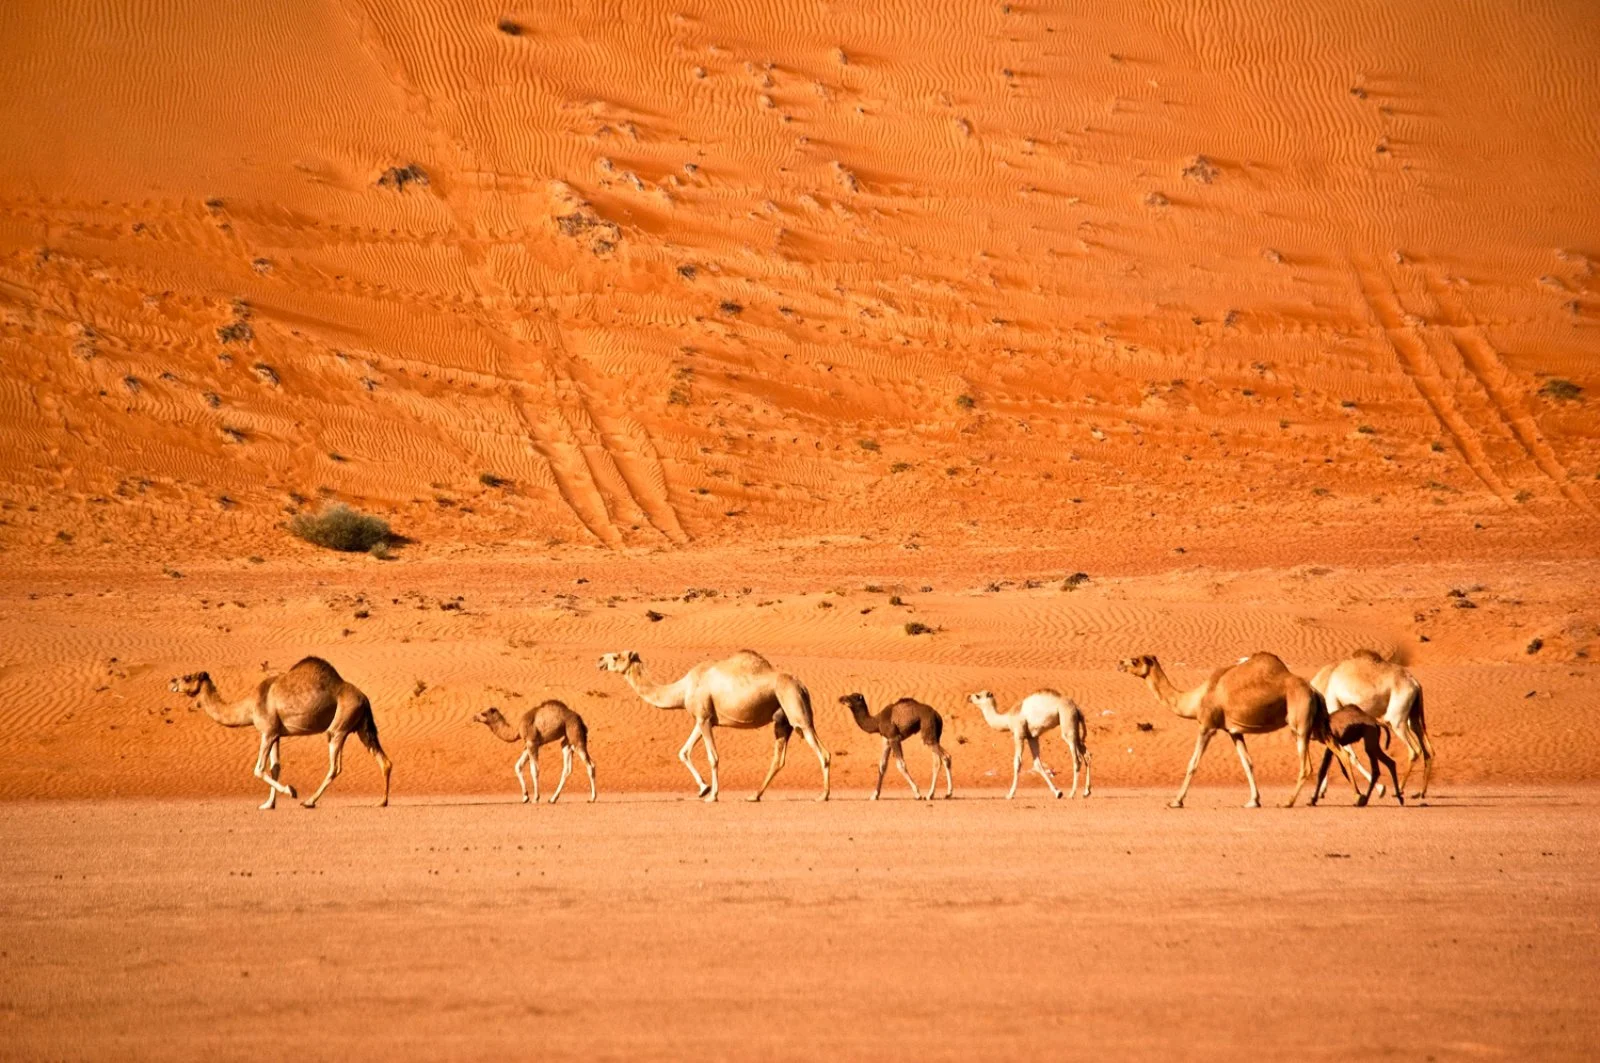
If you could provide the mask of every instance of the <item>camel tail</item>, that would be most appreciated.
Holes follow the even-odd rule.
[[[569,741],[581,749],[587,749],[588,727],[586,721],[580,716],[575,715],[572,733],[569,737]]]
[[[1308,740],[1326,743],[1331,741],[1331,734],[1327,704],[1324,695],[1308,684],[1310,692],[1312,717],[1309,729]]]
[[[931,715],[924,730],[924,742],[928,745],[938,745],[942,739],[943,723],[942,715],[935,710]]]

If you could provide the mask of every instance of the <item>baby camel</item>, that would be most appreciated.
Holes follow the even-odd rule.
[[[595,766],[587,751],[587,726],[582,717],[559,700],[548,700],[525,711],[514,726],[493,706],[475,715],[474,722],[485,724],[495,736],[506,742],[522,742],[525,750],[513,766],[525,804],[531,799],[522,774],[523,765],[527,764],[532,786],[532,801],[539,801],[538,752],[543,745],[559,740],[562,752],[563,767],[561,777],[548,803],[557,803],[572,771],[574,750],[585,765],[589,780],[591,804],[596,800]]]
[[[1047,688],[1028,695],[1010,713],[999,713],[992,693],[986,690],[969,695],[968,700],[979,709],[985,720],[993,729],[1010,732],[1014,740],[1013,779],[1007,800],[1014,798],[1021,768],[1023,743],[1027,744],[1032,756],[1033,770],[1042,777],[1056,798],[1064,796],[1053,781],[1052,773],[1040,758],[1039,736],[1058,725],[1073,759],[1073,782],[1067,794],[1075,796],[1080,767],[1084,775],[1083,797],[1088,798],[1091,790],[1091,755],[1086,750],[1086,725],[1083,714],[1075,701]]]
[[[1351,769],[1345,772],[1357,794],[1356,807],[1366,806],[1378,784],[1380,765],[1387,768],[1395,787],[1394,793],[1400,805],[1404,806],[1404,795],[1399,784],[1394,760],[1383,751],[1382,745],[1387,743],[1390,731],[1379,721],[1361,710],[1346,708],[1330,714],[1327,726],[1329,738],[1309,803],[1314,806],[1322,795],[1328,770],[1337,750],[1341,759],[1340,768],[1344,771],[1343,759],[1348,757]],[[1368,759],[1368,768],[1364,773],[1370,781],[1366,793],[1362,792],[1356,778],[1357,763],[1353,747],[1358,743],[1362,743]]]
[[[327,733],[329,748],[328,773],[315,793],[302,803],[312,809],[342,768],[342,748],[347,737],[353,732],[374,755],[384,780],[384,795],[379,807],[388,805],[392,764],[382,749],[368,698],[359,689],[344,680],[329,663],[315,656],[298,661],[287,673],[262,679],[251,694],[234,703],[223,702],[208,672],[191,673],[169,681],[171,691],[196,699],[202,710],[216,722],[230,728],[254,726],[262,736],[254,775],[269,785],[269,794],[261,809],[273,809],[279,792],[295,799],[296,789],[277,780],[280,768],[278,745],[282,737]]]
[[[858,692],[839,697],[839,702],[849,709],[856,723],[862,730],[882,737],[883,745],[875,788],[869,800],[878,800],[891,751],[898,769],[918,800],[923,796],[906,768],[901,743],[907,738],[920,734],[933,759],[933,771],[927,795],[929,801],[934,800],[941,763],[944,769],[947,800],[952,796],[951,758],[941,745],[943,717],[930,706],[910,698],[899,699],[876,714],[870,713],[865,697]]]

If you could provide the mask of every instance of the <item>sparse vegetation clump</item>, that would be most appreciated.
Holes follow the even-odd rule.
[[[909,636],[914,636],[934,633],[934,629],[931,627],[918,621],[909,621],[904,626],[905,633]]]
[[[480,473],[479,478],[479,482],[484,486],[491,488],[502,488],[508,486],[513,482],[494,473],[485,471]]]
[[[900,461],[892,464],[890,471],[897,474],[906,472],[911,470],[913,467],[909,462]]]
[[[1539,390],[1539,394],[1544,397],[1556,401],[1574,401],[1580,398],[1583,389],[1569,380],[1561,378],[1551,378],[1544,383]]]
[[[1065,578],[1062,584],[1062,589],[1070,591],[1090,581],[1090,577],[1085,572],[1076,572]]]
[[[876,440],[870,439],[861,439],[857,442],[861,449],[874,452],[879,450],[880,446]]]
[[[342,552],[373,552],[377,557],[376,548],[387,546],[392,536],[388,522],[378,517],[362,513],[342,503],[337,503],[325,508],[316,515],[298,514],[290,523],[290,531],[299,538],[318,546]]]
[[[378,186],[393,189],[398,192],[403,191],[408,184],[416,184],[426,188],[430,182],[427,173],[417,164],[413,163],[402,167],[390,167],[381,174],[377,182]]]
[[[509,17],[502,17],[497,24],[497,29],[502,33],[514,37],[520,36],[523,32],[522,26]]]
[[[955,401],[956,405],[960,408],[966,410],[973,409],[976,405],[976,400],[972,395],[964,393],[958,396]]]

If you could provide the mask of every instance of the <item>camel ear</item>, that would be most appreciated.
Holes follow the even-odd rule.
[[[626,661],[630,664],[640,663],[640,657],[637,652],[630,650],[626,652]]]

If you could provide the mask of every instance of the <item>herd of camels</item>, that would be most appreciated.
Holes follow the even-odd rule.
[[[1422,783],[1414,798],[1426,797],[1434,752],[1426,732],[1422,688],[1407,668],[1364,649],[1320,671],[1310,682],[1295,674],[1274,653],[1258,652],[1213,672],[1202,685],[1186,691],[1172,684],[1155,656],[1122,659],[1117,668],[1144,681],[1158,700],[1199,727],[1195,748],[1172,807],[1181,809],[1204,752],[1217,732],[1227,733],[1238,755],[1250,790],[1246,808],[1260,807],[1260,796],[1244,737],[1288,728],[1295,737],[1299,759],[1298,783],[1284,807],[1293,806],[1311,773],[1311,743],[1326,747],[1309,802],[1315,804],[1325,791],[1329,766],[1337,758],[1361,805],[1382,790],[1379,766],[1386,767],[1400,805],[1417,759],[1423,762]],[[822,777],[821,802],[829,798],[831,757],[816,735],[810,693],[800,680],[747,649],[722,660],[698,664],[673,683],[648,682],[639,655],[631,651],[604,654],[597,667],[620,676],[645,703],[662,709],[687,711],[694,725],[678,754],[705,801],[716,801],[720,791],[715,728],[773,728],[774,744],[769,771],[750,801],[759,801],[785,762],[789,740],[797,730],[818,758]],[[373,754],[384,780],[383,806],[389,800],[391,764],[380,743],[370,700],[323,659],[309,656],[281,675],[265,678],[249,695],[235,702],[224,701],[207,671],[172,679],[170,690],[195,699],[204,712],[224,727],[255,727],[261,739],[253,775],[269,787],[262,809],[273,809],[280,794],[296,799],[296,789],[280,781],[279,741],[286,736],[326,734],[329,760],[326,777],[303,805],[312,809],[341,771],[344,741],[353,733]],[[953,792],[949,755],[941,744],[944,720],[929,704],[903,697],[874,714],[861,694],[852,692],[838,699],[861,729],[883,740],[872,800],[878,799],[890,756],[917,798],[934,799],[942,768],[947,799]],[[1081,768],[1084,798],[1091,793],[1091,765],[1084,714],[1071,698],[1041,689],[1002,713],[988,690],[968,696],[989,727],[1013,736],[1013,776],[1008,799],[1015,796],[1026,745],[1035,771],[1057,798],[1063,796],[1040,752],[1040,736],[1059,729],[1073,760],[1073,779],[1067,794],[1075,796]],[[595,766],[588,753],[585,721],[562,702],[549,699],[511,720],[492,707],[472,717],[501,739],[524,747],[514,767],[524,802],[539,800],[538,753],[544,744],[560,743],[564,769],[550,801],[558,800],[578,758],[587,770],[590,802],[596,799]],[[933,773],[925,796],[907,769],[902,746],[918,736],[931,753]],[[1391,732],[1400,736],[1410,754],[1404,782],[1382,748]],[[700,742],[710,769],[707,782],[691,756]],[[1359,763],[1356,746],[1366,753],[1367,765]],[[522,774],[527,765],[532,795]]]

